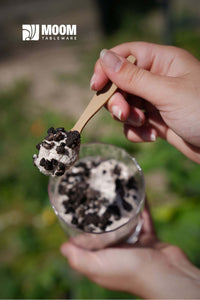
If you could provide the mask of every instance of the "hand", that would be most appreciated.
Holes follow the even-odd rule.
[[[108,78],[118,86],[120,90],[112,96],[108,103],[107,107],[116,119],[124,122],[124,131],[127,138],[132,142],[155,141],[157,136],[165,139],[188,157],[194,161],[200,163],[200,86],[199,82],[200,74],[200,62],[185,50],[169,46],[164,46],[141,42],[134,42],[118,45],[111,50],[102,50],[100,57],[95,66],[95,71],[91,81],[91,87],[95,90],[100,90],[107,82]],[[132,54],[136,57],[136,66],[130,63],[124,58]]]
[[[184,253],[178,247],[162,243],[157,238],[154,231],[150,215],[147,206],[142,215],[144,220],[143,229],[139,241],[136,245],[131,245],[125,244],[118,246],[96,251],[92,251],[81,249],[69,242],[62,245],[61,250],[62,254],[67,257],[70,266],[79,272],[85,275],[91,280],[100,285],[108,289],[125,291],[144,298],[165,298],[174,299],[172,298],[186,299],[199,298],[200,294],[200,270],[191,264]]]

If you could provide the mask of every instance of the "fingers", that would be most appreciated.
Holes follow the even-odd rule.
[[[156,235],[154,227],[152,218],[150,210],[149,204],[147,200],[147,196],[145,199],[145,203],[144,208],[142,212],[142,218],[144,222],[142,227],[142,231],[146,234],[155,236],[156,238]]]
[[[116,117],[118,120],[123,121],[127,120],[130,114],[130,107],[126,100],[125,100],[123,96],[120,92],[116,92],[109,100],[107,104],[107,107],[108,109],[114,117]]]
[[[129,104],[125,99],[123,95],[119,92],[116,92],[107,103],[107,107],[115,119],[120,121],[124,123],[124,132],[126,136],[130,141],[134,142],[155,141],[157,136],[157,131],[151,127],[147,120],[145,122],[145,116],[144,112],[140,109]],[[141,99],[134,99],[136,101],[133,101],[133,97],[128,101],[134,103],[138,106],[142,108],[141,103]]]
[[[140,97],[148,101],[154,105],[161,107],[167,103],[163,102],[166,98],[168,99],[171,97],[166,97],[172,92],[172,88],[175,87],[176,78],[167,77],[154,74],[144,69],[139,68],[128,61],[124,58],[111,51],[107,50],[103,50],[101,53],[101,65],[104,72],[110,79],[113,82],[122,90],[129,93]],[[162,100],[161,95],[165,95]]]
[[[92,77],[90,85],[92,90],[99,90],[103,88],[109,79],[107,75],[102,68],[100,61],[100,59],[98,59],[95,65],[94,71],[94,75]],[[111,49],[111,50],[120,55],[126,58],[127,57],[132,54],[136,57],[138,57],[132,52],[131,45],[134,43],[125,43],[112,48]],[[141,44],[143,44],[142,42]],[[146,44],[145,42],[144,44]]]
[[[100,63],[100,60],[97,60],[96,65],[95,63],[94,73],[92,77],[90,82],[90,86],[91,90],[99,91],[100,90],[105,86],[108,81],[109,80],[107,75],[104,72]]]
[[[124,127],[124,133],[127,139],[132,142],[152,142],[156,140],[157,136],[157,131],[153,128],[148,125],[148,124],[138,128],[125,124]]]
[[[129,124],[136,127],[140,126],[144,123],[145,119],[145,116],[143,112],[139,109],[135,107],[129,105],[129,104],[125,99],[123,95],[119,92],[117,92],[111,97],[107,104],[107,108],[116,119]]]
[[[61,250],[62,254],[67,257],[69,263],[72,268],[88,277],[93,281],[104,287],[111,289],[138,293],[139,291],[141,283],[145,280],[143,272],[140,272],[145,268],[146,249],[120,248],[109,248],[96,251],[91,251],[82,249],[69,242],[62,245]]]
[[[61,253],[68,258],[68,261],[71,267],[83,274],[88,275],[96,274],[97,273],[99,268],[101,268],[100,264],[101,264],[96,255],[95,252],[85,250],[81,248],[77,247],[73,244],[69,242],[64,244],[61,247]]]
[[[127,43],[122,44],[110,49],[117,54],[125,58],[131,55],[136,56],[136,63],[137,67],[145,69],[157,74],[169,75],[170,77],[171,73],[167,74],[169,70],[169,67],[175,56],[178,52],[184,51],[181,49],[169,46],[164,46],[150,43],[142,42],[133,42]],[[91,88],[94,90],[101,90],[108,80],[108,75],[102,67],[100,59],[95,64],[94,72],[95,76],[91,82]]]
[[[124,249],[116,247],[113,247],[95,251],[86,250],[78,247],[69,241],[61,246],[61,253],[68,258],[68,261],[71,267],[80,272],[88,276],[92,276],[97,277],[99,275],[108,277],[112,276],[116,276],[116,272],[121,268],[121,274],[129,274],[133,272],[138,270],[141,266],[142,260],[141,262],[139,254],[138,249],[135,249],[135,252],[128,249]]]

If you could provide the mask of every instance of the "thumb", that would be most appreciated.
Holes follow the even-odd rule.
[[[147,257],[145,249],[133,249],[128,246],[123,248],[117,247],[102,249],[95,251],[91,251],[84,249],[82,249],[69,242],[62,245],[61,250],[62,254],[67,257],[69,263],[72,268],[88,277],[93,281],[98,284],[106,288],[117,290],[121,290],[129,292],[140,295],[145,283],[150,277],[148,272],[144,271],[146,267],[145,258]],[[151,248],[147,250],[151,252]],[[137,274],[137,277],[134,275]]]
[[[169,83],[175,78],[158,75],[151,72],[136,66],[131,63],[124,58],[109,50],[103,49],[100,55],[100,62],[103,70],[110,79],[113,82],[122,90],[129,93],[140,97],[150,102],[156,106],[160,106],[165,105],[164,100],[165,99],[169,101],[169,96],[171,92],[173,85]]]

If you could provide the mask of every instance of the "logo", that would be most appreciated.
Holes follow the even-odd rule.
[[[22,40],[25,41],[38,41],[39,39],[39,34],[40,28],[39,24],[23,24],[22,27]]]
[[[22,40],[25,41],[52,40],[76,40],[77,38],[77,25],[73,24],[74,25],[67,24],[63,24],[59,25],[55,24],[51,25],[52,24],[41,24],[43,25],[35,24],[23,24],[22,27]]]

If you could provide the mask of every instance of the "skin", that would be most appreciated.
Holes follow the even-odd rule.
[[[132,142],[137,142],[154,141],[157,136],[165,139],[193,161],[200,163],[200,87],[199,83],[200,73],[200,62],[188,52],[182,49],[170,46],[164,46],[141,42],[133,42],[119,45],[101,55],[95,66],[95,70],[91,82],[91,88],[95,90],[100,90],[109,79],[121,89],[111,97],[108,103],[107,108],[116,118],[124,123],[124,132],[127,138]],[[130,63],[124,58],[132,54],[136,57],[136,66]],[[117,70],[110,65],[113,56],[115,56],[115,63],[117,66]],[[120,69],[117,59],[121,62]]]
[[[134,245],[123,244],[118,246],[96,251],[91,251],[79,248],[71,242],[66,243],[61,246],[61,251],[64,256],[68,258],[68,262],[72,268],[88,277],[92,281],[108,289],[125,291],[143,298],[154,299],[152,298],[185,299],[199,299],[200,295],[200,270],[193,266],[180,248],[160,242],[156,236],[152,223],[148,208],[146,207],[142,214],[144,222],[142,232],[138,243]]]
[[[124,132],[129,141],[136,142],[144,142],[155,141],[157,137],[163,138],[193,161],[200,163],[200,87],[199,83],[200,73],[200,63],[196,58],[186,51],[175,47],[158,45],[141,42],[133,42],[119,45],[110,50],[103,50],[95,66],[95,70],[91,82],[91,89],[100,90],[109,79],[117,85],[119,89],[108,102],[107,107],[115,119],[124,123]],[[200,299],[200,270],[193,266],[181,249],[175,246],[163,243],[156,237],[149,211],[147,204],[142,214],[144,221],[142,232],[136,245],[125,244],[96,251],[91,251],[79,248],[70,241],[62,245],[61,250],[62,254],[67,257],[70,266],[96,283],[108,289],[125,291],[143,298],[194,299]],[[132,54],[137,58],[134,66],[124,58]]]

